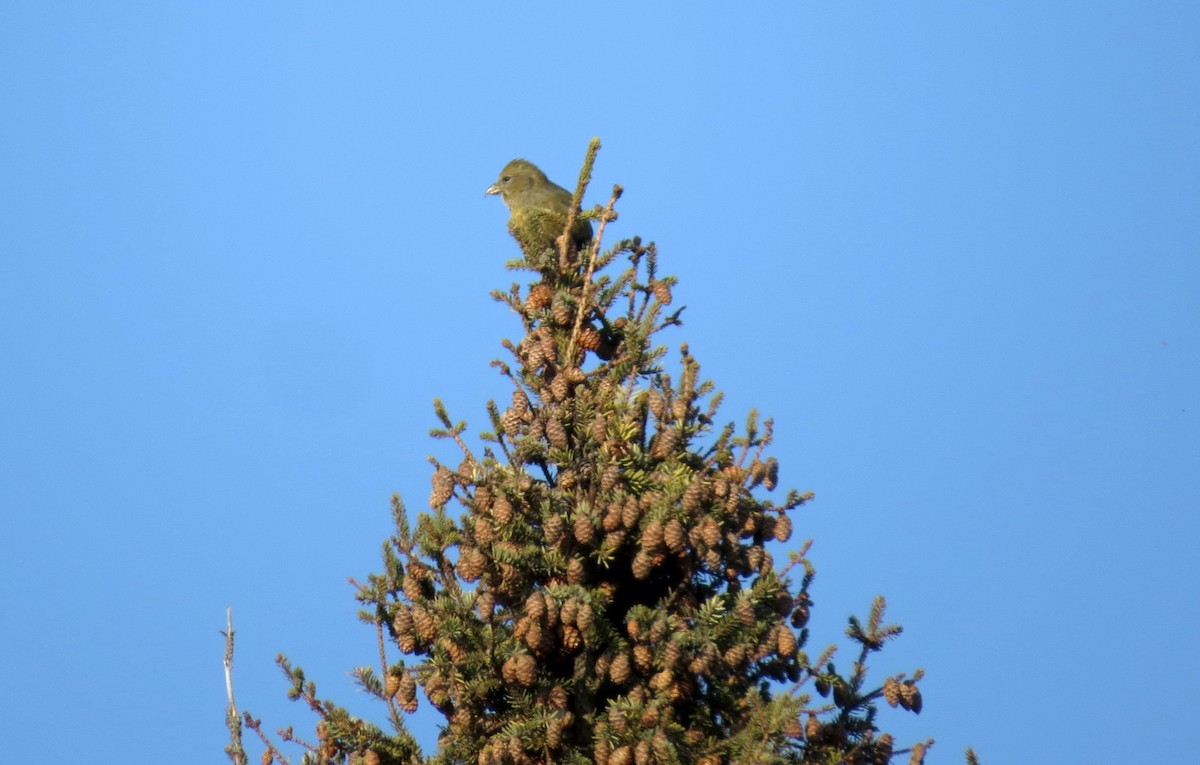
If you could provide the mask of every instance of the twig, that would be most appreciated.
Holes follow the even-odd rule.
[[[227,722],[231,738],[230,744],[226,751],[235,765],[248,765],[248,760],[242,743],[241,720],[235,702],[232,681],[232,665],[234,649],[234,631],[232,626],[231,607],[227,607],[227,629],[221,633],[225,636],[224,673],[228,699]]]
[[[379,654],[381,665],[381,677],[384,683],[385,691],[385,702],[388,708],[391,719],[396,728],[400,729],[403,724],[400,720],[399,714],[394,700],[392,696],[386,692],[386,686],[389,670],[389,666],[386,653],[382,621],[377,618],[375,621]]]
[[[287,765],[288,761],[284,756],[274,745],[261,729],[261,720],[257,720],[251,717],[248,712],[244,714],[245,724],[255,732],[271,754],[272,762],[276,760],[282,764]]]
[[[576,317],[569,344],[566,358],[570,364],[573,360],[575,349],[587,304],[588,289],[592,282],[592,277],[595,269],[596,255],[600,248],[605,227],[612,214],[616,202],[624,189],[619,185],[614,185],[612,195],[601,217],[597,233],[592,243],[589,255],[589,260],[583,283]]]
[[[560,259],[560,269],[565,271],[569,263],[569,251],[571,243],[571,237],[570,233],[578,216],[583,196],[591,179],[595,158],[600,146],[600,141],[598,137],[593,137],[589,142],[588,148],[585,154],[585,159],[567,215],[566,225],[560,243],[559,253]]]

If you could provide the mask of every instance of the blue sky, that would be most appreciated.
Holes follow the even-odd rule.
[[[389,3],[6,3],[0,22],[0,601],[4,609],[0,708],[7,758],[215,762],[224,743],[220,629],[231,604],[239,637],[235,679],[240,703],[274,727],[312,728],[271,661],[280,650],[307,669],[322,691],[367,716],[379,712],[354,691],[346,672],[375,660],[374,633],[358,623],[348,578],[376,570],[392,491],[420,510],[429,494],[427,454],[450,454],[426,437],[434,396],[481,429],[486,399],[506,392],[488,363],[520,326],[487,292],[511,284],[504,206],[482,194],[506,160],[525,155],[568,186],[593,134],[604,141],[589,204],[618,182],[626,188],[614,234],[655,239],[687,311],[668,343],[687,342],[727,397],[724,418],[741,421],[752,406],[775,418],[782,482],[818,495],[797,519],[797,538],[815,537],[814,648],[839,638],[847,617],[882,592],[906,633],[875,661],[879,672],[926,667],[924,713],[884,717],[907,738],[936,737],[931,762],[958,762],[969,744],[988,762],[1122,762],[1177,760],[1200,685],[1197,539],[1200,478],[1200,7],[1193,3],[781,3],[756,9],[665,4],[589,6],[590,13],[530,2],[437,10]],[[418,734],[431,742],[433,720],[418,717]]]

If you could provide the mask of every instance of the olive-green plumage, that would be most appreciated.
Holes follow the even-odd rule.
[[[500,195],[510,212],[509,228],[526,251],[539,253],[556,246],[556,241],[563,232],[571,205],[572,196],[570,192],[554,183],[534,164],[524,159],[514,159],[503,168],[497,181],[485,191],[490,195]],[[590,221],[577,219],[571,228],[571,240],[576,247],[582,247],[592,240],[593,232]]]

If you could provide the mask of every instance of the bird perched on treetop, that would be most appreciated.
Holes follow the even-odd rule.
[[[547,249],[555,247],[557,238],[562,235],[571,206],[572,194],[551,181],[535,164],[523,159],[514,159],[503,168],[497,181],[486,190],[487,195],[500,195],[510,212],[509,229],[528,254],[539,254]],[[576,218],[571,230],[571,239],[576,248],[582,247],[592,240],[593,232],[590,221]]]

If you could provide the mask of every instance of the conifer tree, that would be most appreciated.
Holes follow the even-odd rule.
[[[599,143],[592,140],[568,216],[551,222],[565,233],[583,219],[600,224],[595,240],[583,245],[564,235],[554,247],[510,224],[523,256],[509,265],[531,277],[494,296],[520,318],[521,338],[502,342],[508,356],[492,363],[506,383],[505,404],[487,403],[491,429],[478,453],[463,438],[466,427],[436,402],[436,438],[453,440],[461,462],[434,462],[429,508],[411,521],[400,499],[393,498],[395,533],[383,546],[383,570],[359,585],[360,617],[378,630],[380,667],[356,670],[361,686],[385,703],[393,730],[389,734],[319,697],[301,670],[280,659],[292,682],[292,697],[306,701],[321,718],[306,761],[438,765],[687,765],[922,762],[930,740],[902,747],[878,725],[880,704],[921,711],[920,670],[868,685],[866,659],[902,630],[884,622],[884,599],[874,601],[865,619],[849,618],[853,656],[843,666],[830,648],[809,654],[813,572],[806,541],[778,562],[773,553],[794,537],[794,514],[812,495],[792,490],[774,503],[780,464],[769,453],[773,424],[751,412],[741,430],[717,421],[721,397],[684,344],[672,363],[661,334],[679,325],[681,309],[671,310],[675,277],[660,274],[658,248],[635,237],[602,249],[603,232],[622,189],[616,186],[607,207],[579,211]],[[436,753],[422,753],[405,726],[404,716],[426,702],[445,718]]]

